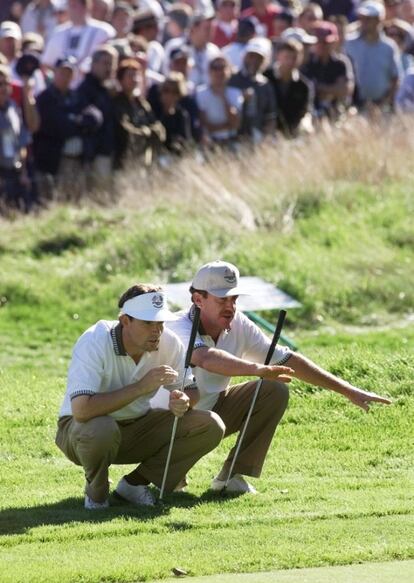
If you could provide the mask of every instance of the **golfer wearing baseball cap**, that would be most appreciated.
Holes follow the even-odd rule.
[[[263,365],[270,345],[270,339],[236,307],[237,297],[247,291],[240,285],[238,268],[230,263],[222,261],[215,261],[202,266],[195,275],[190,288],[193,305],[189,311],[180,313],[179,319],[167,325],[178,334],[184,345],[188,342],[195,305],[200,308],[200,321],[199,334],[195,341],[192,356],[193,370],[200,396],[196,409],[209,409],[218,414],[226,426],[225,436],[239,432],[246,416],[256,387],[257,380],[230,386],[230,378],[236,376],[262,377],[263,382],[259,393],[226,489],[233,492],[256,492],[243,476],[260,476],[266,455],[276,429],[287,407],[289,393],[286,384],[293,376],[314,385],[340,393],[356,405],[367,410],[372,402],[391,403],[388,399],[362,390],[320,368],[307,358],[284,347],[277,345],[269,365]],[[233,459],[234,447],[211,486],[213,490],[223,490]]]
[[[176,319],[167,306],[166,298],[161,288],[153,285],[137,284],[129,288],[119,299],[120,314],[117,321],[101,320],[84,332],[75,344],[69,369],[66,393],[60,410],[56,440],[57,445],[72,462],[83,467],[86,479],[85,496],[85,508],[93,510],[107,507],[109,494],[108,469],[111,464],[139,464],[132,472],[121,479],[116,488],[116,495],[133,504],[154,505],[154,500],[148,485],[152,483],[159,487],[162,480],[174,415],[180,417],[166,488],[170,492],[199,458],[218,445],[223,436],[224,426],[219,417],[207,411],[195,411],[191,409],[199,397],[196,390],[188,388],[181,390],[184,370],[184,347],[175,334],[164,328],[164,322]],[[170,391],[169,410],[151,409],[150,400],[161,386]]]

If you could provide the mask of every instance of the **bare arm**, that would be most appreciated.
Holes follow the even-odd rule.
[[[372,392],[367,392],[352,385],[346,381],[332,374],[318,366],[310,360],[298,353],[292,353],[288,361],[289,365],[293,368],[295,377],[310,384],[336,392],[344,396],[356,405],[367,411],[371,402],[377,402],[387,404],[392,403],[389,399],[380,396]]]
[[[36,102],[33,94],[33,90],[31,80],[28,78],[24,78],[23,82],[22,95],[22,106],[24,117],[25,123],[29,131],[33,133],[39,130],[40,126],[40,117],[38,112],[36,108]]]
[[[97,393],[93,395],[82,395],[75,397],[72,401],[72,410],[74,418],[79,422],[85,422],[95,417],[107,415],[124,407],[138,398],[155,391],[162,385],[167,385],[176,381],[178,375],[171,367],[164,365],[152,369],[140,380],[117,390],[106,393]]]

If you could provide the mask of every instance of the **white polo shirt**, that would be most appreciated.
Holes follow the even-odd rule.
[[[248,360],[257,363],[264,363],[271,341],[258,327],[241,312],[237,310],[230,329],[221,333],[216,344],[210,336],[198,334],[195,341],[194,349],[205,346],[223,350],[239,358]],[[230,382],[231,377],[213,373],[199,367],[193,367],[192,371],[198,388],[200,392],[200,400],[195,408],[206,410],[211,410],[217,402],[220,393],[226,390]],[[188,346],[192,325],[193,312],[191,308],[190,311],[180,312],[178,321],[168,322],[168,328],[177,334],[184,346]],[[288,360],[292,353],[290,349],[277,345],[270,364],[282,365]]]
[[[185,355],[183,346],[178,337],[171,331],[165,328],[161,336],[159,347],[157,351],[144,353],[138,364],[126,353],[122,342],[121,327],[118,321],[109,321],[101,320],[84,332],[75,344],[69,369],[66,393],[58,416],[72,415],[71,401],[74,397],[82,395],[93,395],[97,393],[107,393],[121,388],[141,379],[150,369],[163,365],[168,365],[178,372],[179,376],[174,384],[166,386],[167,390],[181,389],[184,370],[184,361]],[[109,414],[117,420],[138,418],[146,414],[150,408],[150,400],[157,393],[158,389],[137,399],[126,406]]]

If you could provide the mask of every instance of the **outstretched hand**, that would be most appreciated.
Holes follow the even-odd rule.
[[[343,394],[344,396],[349,399],[352,403],[361,408],[367,412],[369,411],[370,406],[372,403],[391,404],[392,402],[389,398],[383,397],[373,392],[367,392],[353,387]]]

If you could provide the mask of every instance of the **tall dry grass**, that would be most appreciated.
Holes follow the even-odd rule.
[[[119,204],[133,208],[151,208],[155,205],[173,205],[190,216],[194,213],[206,215],[224,224],[254,229],[258,226],[276,226],[284,231],[290,228],[298,205],[317,203],[319,199],[334,200],[348,183],[374,186],[381,186],[392,181],[412,181],[414,172],[414,119],[410,117],[394,117],[384,120],[369,119],[359,116],[349,120],[341,127],[326,126],[315,134],[295,141],[280,139],[275,143],[266,143],[254,150],[244,148],[237,157],[224,153],[211,157],[207,164],[190,157],[179,161],[166,170],[156,171],[145,177],[139,168],[131,168],[117,179],[117,189],[120,196]]]

